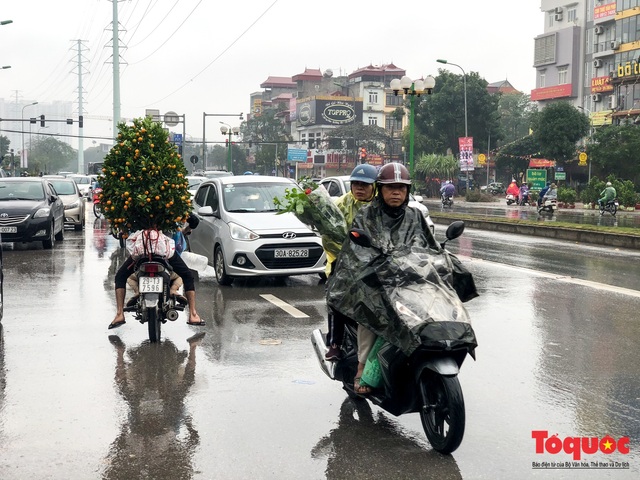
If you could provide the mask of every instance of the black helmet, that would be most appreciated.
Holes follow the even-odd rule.
[[[399,163],[392,162],[381,167],[378,173],[377,180],[377,184],[394,184],[398,183],[407,185],[411,185],[410,173],[405,166]]]

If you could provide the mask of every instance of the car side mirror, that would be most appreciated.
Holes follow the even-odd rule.
[[[424,202],[423,201],[423,197],[420,195],[414,195],[415,202],[416,201],[420,203]]]

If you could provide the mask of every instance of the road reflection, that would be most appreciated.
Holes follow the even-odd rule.
[[[318,442],[311,452],[312,458],[319,460],[327,459],[326,476],[327,480],[337,480],[346,478],[425,479],[461,479],[462,475],[453,456],[446,456],[429,449],[417,441],[408,437],[381,412],[375,417],[367,401],[345,399],[340,408],[338,426]]]
[[[106,461],[107,465],[103,475],[104,479],[152,478],[157,479],[189,479],[193,477],[192,458],[195,449],[199,444],[199,436],[184,405],[185,398],[194,382],[196,362],[196,350],[205,334],[201,333],[188,339],[189,351],[181,351],[169,340],[153,344],[145,342],[138,346],[127,350],[123,341],[116,335],[109,336],[109,340],[114,347],[117,356],[115,376],[115,382],[120,394],[127,404],[129,411],[127,418],[121,425],[121,432],[111,445]]]

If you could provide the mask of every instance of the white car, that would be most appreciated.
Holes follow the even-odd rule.
[[[286,194],[285,190],[298,187],[294,181],[289,178],[253,175],[249,176],[220,176],[206,180],[199,185],[193,201],[194,213],[201,222],[189,235],[190,251],[207,257],[208,263],[214,267],[216,278],[220,285],[230,285],[236,277],[283,276],[310,274],[324,275],[326,259],[320,235],[312,231],[291,213],[279,214],[273,198],[283,199]]]
[[[64,205],[64,225],[72,225],[76,231],[81,231],[85,225],[85,201],[82,194],[79,189],[77,184],[71,178],[50,178],[49,181],[54,188]]]
[[[93,183],[97,181],[97,176],[85,175],[80,175],[74,174],[67,177],[73,179],[76,183],[80,191],[85,198],[89,198],[91,195],[91,187]]]
[[[350,175],[346,175],[342,176],[337,176],[322,178],[318,183],[324,187],[332,198],[336,200],[346,193],[350,191]],[[423,203],[422,205],[423,198],[419,196],[410,195],[408,206],[418,209],[423,214],[432,233],[435,233],[435,227],[433,222],[430,217],[428,209]]]
[[[203,176],[187,176],[184,178],[186,178],[188,182],[188,186],[187,188],[190,194],[192,199],[194,197],[199,185],[203,182],[207,180],[207,178]]]

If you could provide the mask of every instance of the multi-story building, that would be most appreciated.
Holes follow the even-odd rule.
[[[534,57],[534,67],[536,71],[536,87],[531,93],[531,99],[544,104],[551,101],[566,100],[588,113],[594,126],[636,120],[640,115],[640,0],[579,0],[569,2],[565,0],[542,0],[541,9],[545,14],[545,32],[535,38]]]

